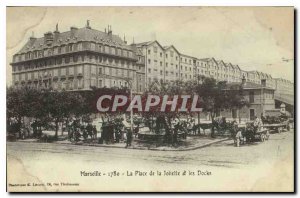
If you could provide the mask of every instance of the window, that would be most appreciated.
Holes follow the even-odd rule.
[[[76,54],[73,58],[73,61],[76,62],[78,61],[78,56]]]
[[[83,74],[83,66],[78,66],[77,69],[77,74]]]
[[[98,87],[102,87],[103,85],[102,84],[102,80],[98,80]]]
[[[91,74],[94,74],[95,76],[96,72],[96,66],[91,66]]]
[[[160,51],[160,57],[162,57],[162,53]]]
[[[168,63],[166,63],[166,67],[168,67]]]
[[[151,69],[149,67],[148,72],[149,73],[151,73]]]
[[[149,60],[148,58],[148,64],[152,63],[151,62],[150,58]]]
[[[166,58],[168,58],[168,54],[166,54]]]
[[[150,48],[148,51],[148,54],[152,53],[151,52]]]
[[[163,75],[163,71],[161,69],[160,71],[160,75]]]
[[[160,61],[160,66],[162,66],[162,61]]]
[[[166,76],[168,76],[168,71],[164,72],[166,73]]]
[[[154,47],[154,53],[157,53],[157,47]]]
[[[65,63],[69,63],[70,61],[70,57],[66,57],[65,59]]]
[[[72,44],[68,44],[70,45],[67,47],[69,47],[69,51],[73,51],[73,47]]]
[[[70,67],[69,70],[69,75],[74,75],[74,67]]]
[[[171,58],[172,57],[174,56],[174,52],[172,50],[170,53]]]
[[[61,71],[61,76],[67,75],[66,74],[66,68],[62,68]]]
[[[250,103],[254,103],[254,93],[255,92],[251,91],[249,93],[249,101]]]

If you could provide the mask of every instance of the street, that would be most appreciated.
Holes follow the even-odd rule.
[[[98,187],[98,191],[104,191],[109,185],[113,185],[116,190],[127,191],[133,191],[136,189],[168,191],[173,185],[178,185],[178,191],[185,190],[191,191],[196,190],[229,191],[233,190],[242,191],[255,191],[266,190],[266,184],[270,190],[291,190],[293,187],[292,182],[293,177],[294,131],[279,133],[271,134],[269,141],[263,142],[257,142],[237,147],[233,146],[233,140],[217,143],[205,148],[189,151],[158,151],[112,148],[67,145],[46,143],[33,143],[7,142],[7,148],[8,172],[13,174],[8,176],[8,183],[25,182],[25,180],[41,182],[79,182],[81,190],[89,190]],[[141,174],[144,172],[149,174],[150,171],[169,171],[170,175],[163,177],[156,175],[151,177]],[[88,177],[81,175],[81,171],[88,172],[99,171],[103,175],[96,177]],[[174,171],[181,171],[196,172],[196,175],[176,176],[170,174]],[[65,191],[76,189],[76,186],[66,186]],[[271,181],[267,179],[271,174],[273,178],[279,178]],[[46,186],[42,186],[41,189],[35,189],[41,191],[45,190]],[[52,187],[47,189],[55,192],[55,187]],[[205,183],[206,186],[202,190],[201,183]],[[136,183],[127,187],[128,182]],[[210,176],[201,174],[211,172]],[[131,171],[133,174],[128,176]]]

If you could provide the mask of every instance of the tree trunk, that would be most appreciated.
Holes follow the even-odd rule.
[[[200,133],[200,125],[199,127],[200,121],[200,112],[198,112],[198,125],[197,123],[198,129],[198,136]]]
[[[211,137],[214,138],[215,138],[215,130],[214,127],[215,129],[214,124],[214,116],[212,112],[211,114],[212,125],[211,132]]]
[[[21,126],[22,124],[21,119],[23,118],[19,117],[18,116],[18,120],[17,129],[19,134],[19,138],[21,138]]]
[[[55,123],[55,139],[59,138],[58,137],[58,120],[56,120]]]

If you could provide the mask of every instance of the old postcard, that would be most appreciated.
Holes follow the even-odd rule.
[[[12,192],[294,192],[294,152],[295,144],[294,115],[294,7],[7,7],[6,89],[7,191]]]

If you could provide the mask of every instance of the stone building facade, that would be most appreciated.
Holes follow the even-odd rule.
[[[274,91],[276,91],[272,88],[267,86],[265,80],[262,80],[260,84],[255,83],[251,82],[246,82],[246,79],[242,79],[242,83],[243,92],[245,100],[249,102],[249,106],[245,106],[240,109],[236,109],[226,110],[220,112],[220,116],[223,116],[229,119],[236,120],[238,121],[240,119],[244,121],[250,120],[254,120],[254,116],[260,117],[261,115],[265,115],[267,111],[270,111],[275,109],[275,104]],[[228,83],[228,88],[232,89],[232,87],[237,86],[239,86],[241,83]]]
[[[140,92],[144,91],[145,67],[143,53],[138,50],[135,46],[129,45],[119,37],[113,34],[110,26],[103,32],[91,28],[88,21],[84,28],[71,27],[69,31],[60,33],[57,25],[55,31],[45,33],[43,38],[39,38],[31,37],[22,49],[13,56],[12,67],[13,85],[17,87],[27,86],[41,88],[52,88],[56,90],[89,90],[93,87],[115,87],[128,86],[130,81],[133,91]]]
[[[57,26],[55,32],[46,32],[42,38],[36,38],[32,36],[22,49],[13,56],[12,64],[12,69],[13,85],[17,87],[27,86],[43,88],[44,87],[50,87],[57,90],[89,90],[93,87],[117,87],[128,86],[128,83],[132,84],[132,89],[136,92],[142,92],[147,89],[148,85],[155,81],[168,83],[178,80],[186,81],[191,80],[200,80],[202,76],[211,77],[219,81],[226,81],[229,83],[241,82],[244,77],[247,82],[259,84],[265,79],[266,86],[275,89],[276,96],[289,94],[290,95],[294,93],[294,84],[284,79],[275,79],[269,74],[257,71],[244,71],[237,65],[212,58],[198,58],[188,55],[182,53],[172,45],[163,47],[158,41],[152,41],[140,43],[130,45],[118,36],[113,34],[110,26],[103,32],[91,28],[88,21],[86,26],[82,28],[71,27],[69,31],[60,33]]]

